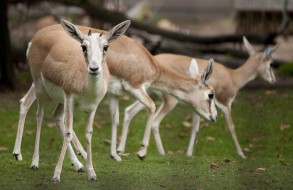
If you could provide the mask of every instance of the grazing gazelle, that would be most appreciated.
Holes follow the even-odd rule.
[[[227,126],[230,132],[237,150],[238,155],[243,158],[246,158],[240,146],[234,128],[231,112],[231,105],[236,96],[238,91],[250,81],[259,76],[270,83],[275,83],[275,77],[271,67],[272,59],[271,54],[277,49],[277,45],[272,48],[267,49],[265,52],[256,52],[244,36],[243,38],[244,44],[250,55],[247,61],[238,69],[230,69],[218,63],[215,64],[213,74],[207,83],[214,88],[217,107],[223,112]],[[207,63],[207,60],[198,59],[194,59],[190,57],[171,54],[162,54],[154,57],[162,65],[171,70],[177,71],[182,74],[189,75],[189,64],[196,61],[199,65],[199,69],[201,72]],[[163,118],[175,107],[178,102],[175,98],[167,94],[163,94],[163,101],[155,116],[153,124],[153,132],[158,150],[161,155],[165,154],[159,133],[159,125]],[[136,101],[133,105],[125,109],[125,119],[122,134],[121,141],[118,148],[118,152],[124,152],[128,128],[130,122],[134,115],[144,107]],[[199,130],[199,116],[194,113],[193,118],[191,136],[187,152],[188,157],[192,155],[196,134]]]
[[[120,161],[121,159],[117,152],[116,146],[117,130],[119,119],[118,98],[125,90],[129,92],[147,108],[149,113],[145,133],[140,150],[137,154],[142,160],[146,155],[149,142],[150,133],[155,111],[155,104],[147,94],[145,89],[150,86],[156,89],[172,95],[179,99],[188,103],[193,107],[195,111],[208,120],[215,121],[217,116],[214,99],[214,91],[206,82],[212,73],[213,67],[213,61],[206,67],[205,71],[199,79],[198,64],[192,64],[190,68],[193,76],[197,75],[196,79],[187,76],[181,75],[169,70],[158,64],[151,54],[140,44],[134,40],[125,36],[121,36],[110,45],[106,59],[107,64],[110,72],[110,78],[108,90],[109,96],[109,104],[112,121],[111,155],[115,160]],[[30,106],[35,99],[33,92],[36,90],[33,84],[31,88],[21,101],[21,111],[18,129],[17,138],[14,150],[15,155],[20,154],[20,146],[24,124],[26,114]],[[65,34],[59,25],[53,25],[45,29],[53,35],[57,36],[61,39]],[[73,142],[79,152],[82,153],[83,149],[78,142],[78,138],[73,138]],[[90,29],[94,32],[102,32],[101,30],[80,26],[77,27],[83,32]],[[86,157],[86,153],[82,156]],[[72,149],[67,150],[72,152]],[[72,131],[74,137],[74,132]]]
[[[94,117],[97,107],[107,91],[109,77],[109,73],[105,58],[109,44],[125,33],[130,24],[130,21],[123,22],[114,27],[106,36],[99,33],[92,33],[88,29],[88,34],[84,34],[73,24],[65,20],[61,20],[62,27],[56,30],[48,27],[36,33],[29,44],[27,52],[27,58],[33,80],[33,87],[38,104],[37,119],[37,133],[34,158],[33,156],[32,168],[37,168],[39,158],[38,154],[40,133],[43,115],[43,107],[48,100],[57,105],[54,115],[55,119],[63,132],[63,144],[59,160],[54,172],[53,181],[59,182],[65,153],[69,144],[73,137],[73,108],[76,103],[80,110],[88,113],[88,119],[86,128],[87,156],[86,161],[89,180],[96,180],[96,175],[92,164],[91,141]],[[19,153],[15,148],[14,153],[17,158]]]

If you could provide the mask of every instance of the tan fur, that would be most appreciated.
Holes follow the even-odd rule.
[[[213,74],[207,83],[214,88],[217,101],[224,105],[228,106],[230,99],[234,97],[237,93],[239,89],[243,86],[243,84],[247,82],[249,74],[253,70],[257,69],[261,61],[256,58],[261,56],[261,54],[255,54],[248,59],[242,66],[237,69],[230,69],[226,67],[219,63],[215,62]],[[187,56],[182,55],[168,54],[161,54],[154,57],[160,64],[165,66],[172,70],[185,75],[189,75],[188,70],[190,63],[192,58]],[[196,58],[198,64],[200,73],[203,71],[208,61],[206,60]]]
[[[125,36],[123,36],[111,43],[108,51],[106,61],[111,75],[121,78],[128,82],[132,87],[136,88],[144,83],[161,83],[164,85],[170,85],[171,88],[184,88],[183,91],[197,84],[198,81],[185,76],[181,76],[169,70],[158,64],[156,60],[152,56],[143,46],[134,40]],[[44,65],[57,58],[65,63],[70,61],[70,63],[64,67],[55,67],[51,69],[45,77],[59,85],[66,83],[63,81],[75,81],[68,84],[73,86],[68,87],[64,86],[67,89],[73,89],[78,92],[82,91],[84,84],[83,68],[81,63],[85,64],[83,55],[81,49],[80,44],[65,33],[61,25],[54,25],[47,27],[38,32],[32,40],[32,44],[31,51],[38,51],[40,52],[38,57],[33,59],[44,60]],[[91,29],[92,33],[100,33],[102,30],[82,26],[78,26],[82,33],[87,33]],[[40,65],[30,65],[32,72],[39,73],[40,69]],[[66,78],[64,78],[60,81],[56,81],[58,77],[54,75],[62,75],[62,71],[67,73]],[[73,73],[68,73],[68,68],[73,67],[75,68]],[[42,44],[43,49],[37,48],[35,44]],[[50,47],[51,51],[47,51]],[[106,34],[108,32],[102,31]],[[36,63],[40,61],[33,61]]]

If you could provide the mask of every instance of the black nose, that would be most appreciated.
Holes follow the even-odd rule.
[[[97,72],[99,69],[99,67],[95,67],[95,68],[90,67],[90,71],[95,72]]]
[[[213,118],[214,117],[210,116],[210,120],[213,122],[215,122],[217,119],[217,117]]]

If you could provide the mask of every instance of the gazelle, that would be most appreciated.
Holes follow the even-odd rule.
[[[73,112],[74,104],[78,104],[79,109],[89,114],[86,129],[87,153],[86,163],[87,163],[88,178],[95,181],[96,177],[92,163],[91,140],[93,129],[93,121],[96,110],[100,102],[106,93],[109,79],[109,72],[105,59],[109,44],[125,33],[130,24],[130,21],[123,22],[114,27],[106,36],[99,33],[93,33],[89,30],[87,35],[83,33],[73,24],[65,20],[61,20],[61,26],[57,30],[52,27],[48,27],[36,33],[30,43],[27,52],[27,58],[33,80],[33,86],[36,98],[38,102],[37,121],[37,133],[34,158],[33,157],[32,168],[37,168],[39,158],[38,154],[40,133],[43,114],[43,107],[47,100],[50,100],[57,105],[54,115],[55,119],[64,131],[63,133],[64,137],[63,144],[59,160],[54,172],[53,181],[59,182],[65,153],[73,136]],[[14,151],[16,158],[19,153],[16,147]],[[32,98],[27,102],[31,104]]]
[[[198,76],[193,78],[178,74],[169,70],[162,66],[160,66],[150,53],[141,45],[134,40],[125,36],[123,36],[114,41],[109,48],[106,60],[110,74],[110,78],[108,90],[109,96],[109,104],[112,121],[111,157],[120,162],[121,158],[117,153],[116,145],[117,133],[117,128],[119,121],[118,97],[122,94],[124,90],[129,92],[147,108],[149,113],[144,136],[142,143],[141,148],[137,154],[139,158],[143,159],[147,152],[147,148],[149,141],[150,133],[155,111],[155,105],[146,92],[146,88],[150,86],[156,89],[172,95],[179,99],[188,103],[201,115],[208,120],[215,121],[217,116],[214,100],[214,91],[206,82],[212,73],[213,67],[213,60],[207,67],[199,80],[197,64],[192,64],[190,68],[193,74]],[[22,138],[22,134],[26,113],[34,99],[34,86],[32,86],[21,102],[21,109],[20,120],[18,130],[17,141]],[[47,27],[47,30],[54,34],[62,29],[59,25]],[[102,32],[101,30],[80,26],[78,28],[82,31],[87,31],[90,29],[94,32]],[[72,142],[77,146],[78,151],[82,153],[82,148],[75,137]],[[16,142],[14,154],[20,154],[20,142]],[[61,38],[64,33],[57,36]],[[70,151],[73,149],[67,149]]]
[[[246,158],[241,148],[236,135],[231,113],[231,105],[237,94],[237,92],[249,82],[259,76],[270,83],[275,83],[275,77],[271,67],[272,59],[271,54],[277,49],[278,45],[268,49],[264,52],[256,52],[247,39],[243,37],[244,44],[250,55],[247,61],[238,69],[230,69],[217,62],[214,66],[214,72],[209,81],[208,84],[214,88],[217,107],[223,112],[227,126],[233,139],[238,155],[243,158]],[[190,75],[188,67],[190,63],[197,62],[201,72],[207,63],[207,60],[198,59],[194,59],[190,57],[171,54],[162,54],[154,57],[162,65],[169,69],[186,75]],[[163,94],[163,101],[155,116],[153,124],[153,131],[158,151],[162,155],[166,154],[165,153],[159,133],[159,125],[163,118],[175,107],[178,102],[175,98],[167,94]],[[124,152],[129,123],[136,113],[143,109],[143,106],[136,101],[134,104],[125,109],[124,123],[121,140],[118,148],[118,152]],[[194,112],[193,117],[191,136],[187,152],[188,157],[192,155],[196,134],[199,130],[199,116]]]

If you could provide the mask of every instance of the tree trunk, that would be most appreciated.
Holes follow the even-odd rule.
[[[1,0],[0,3],[0,27],[2,30],[0,37],[0,81],[5,87],[14,88],[14,81],[15,77],[14,70],[14,66],[12,62],[12,57],[11,53],[10,41],[8,25],[8,19],[7,15],[8,9],[8,1],[6,0]]]

